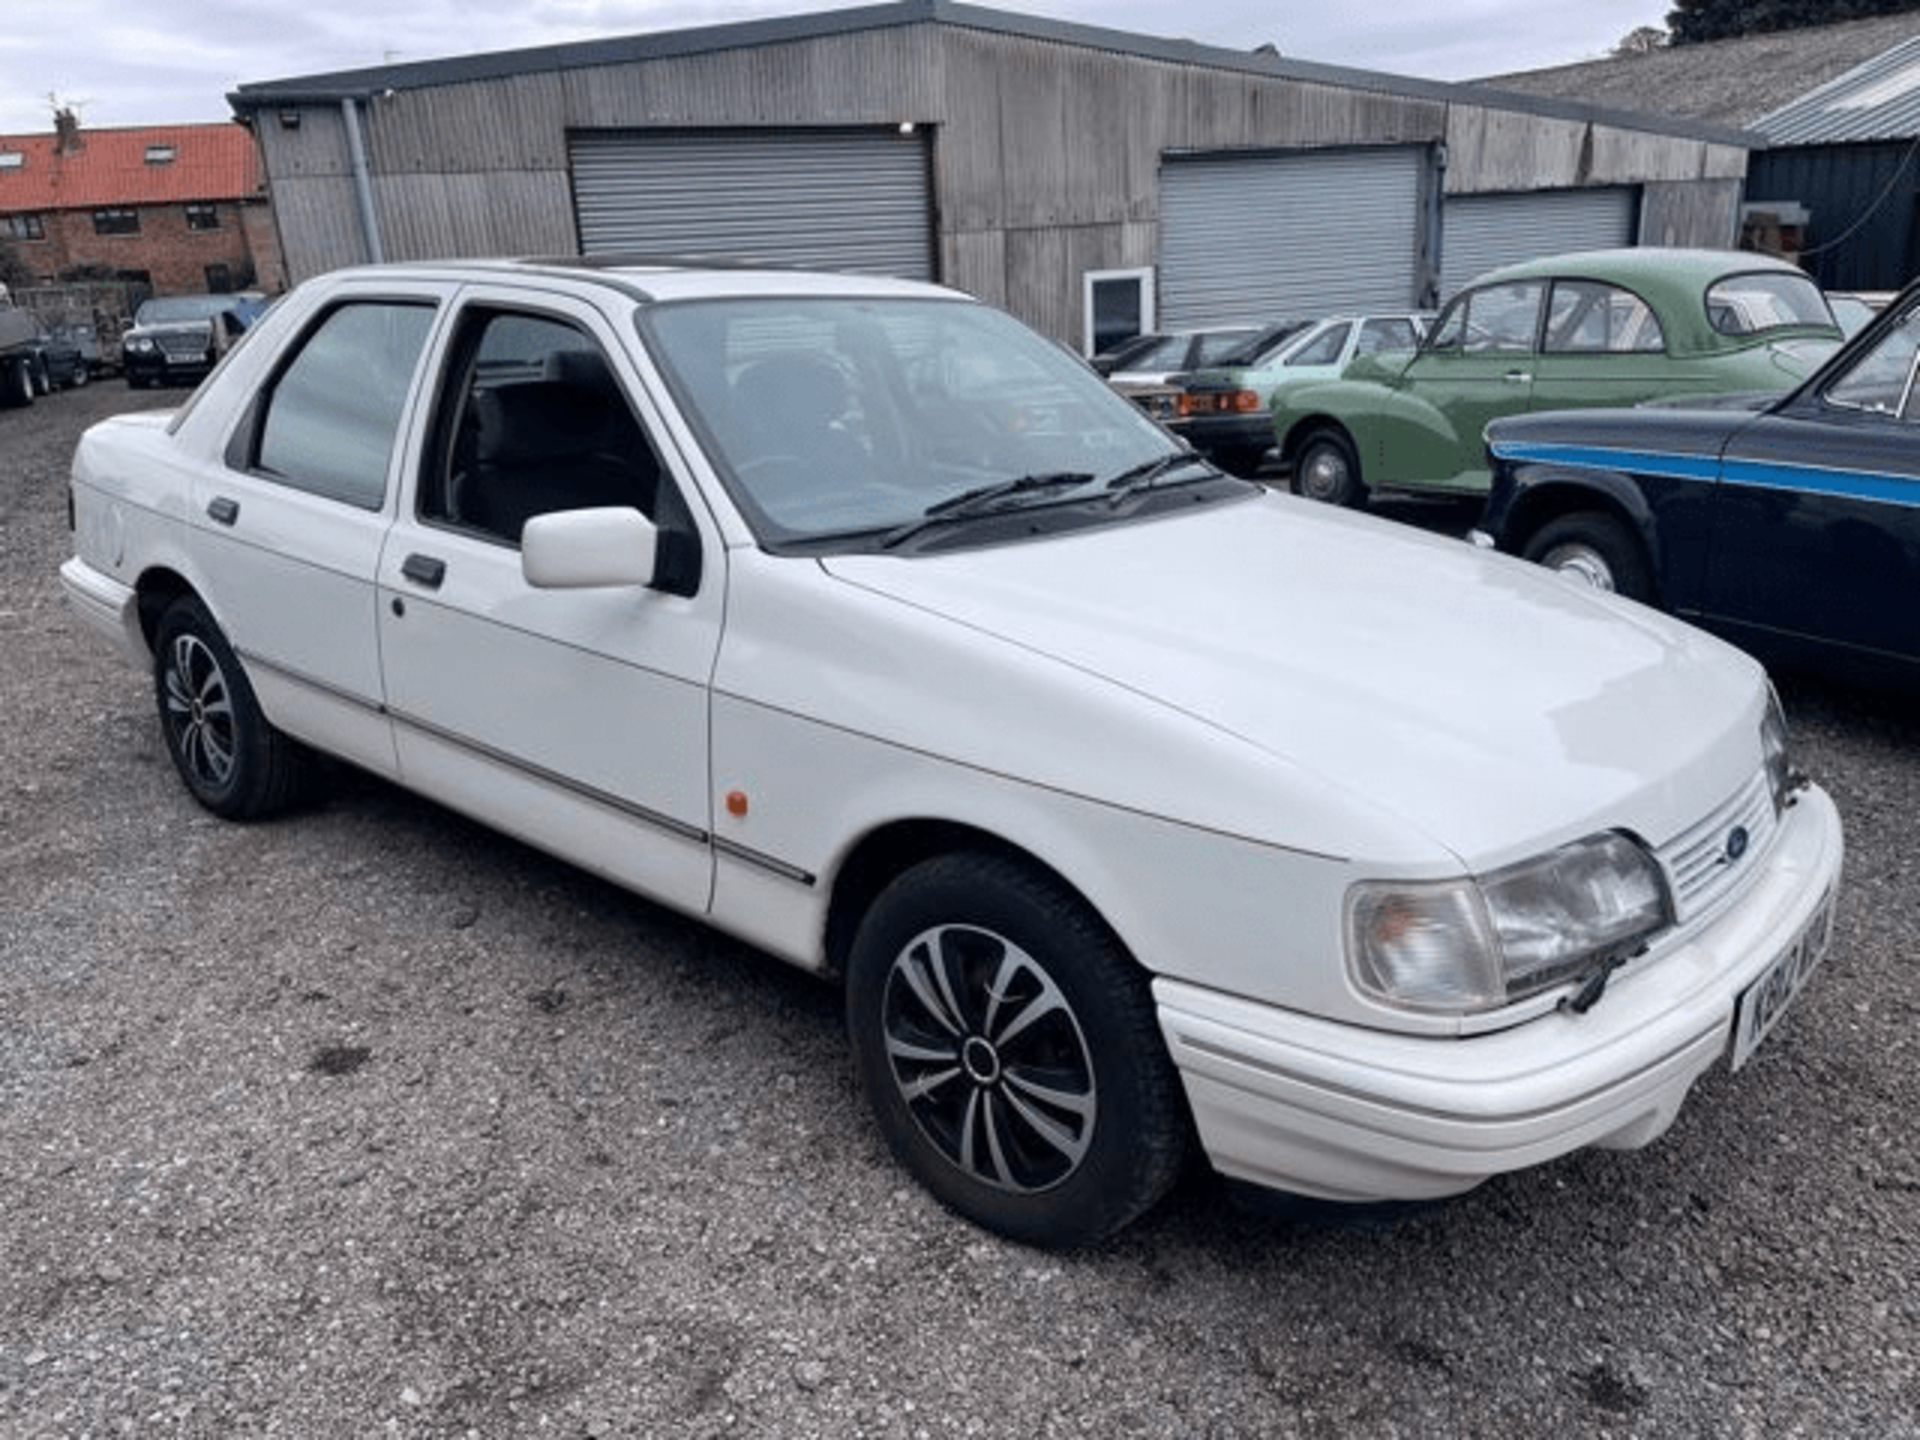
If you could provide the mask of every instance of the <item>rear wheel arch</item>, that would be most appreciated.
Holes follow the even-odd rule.
[[[1620,506],[1592,492],[1572,498],[1574,502],[1543,513],[1536,523],[1525,529],[1517,552],[1530,561],[1571,574],[1593,585],[1653,605],[1659,605],[1657,572],[1646,532]]]
[[[150,651],[155,646],[161,618],[176,601],[188,596],[200,597],[187,579],[172,569],[154,569],[142,575],[135,586],[141,630]]]
[[[305,800],[313,773],[313,757],[306,747],[276,728],[261,709],[243,665],[211,611],[197,594],[186,588],[159,608],[152,637],[154,694],[165,747],[186,789],[205,809],[230,821],[269,819]]]

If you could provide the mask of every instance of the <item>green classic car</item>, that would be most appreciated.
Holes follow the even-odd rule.
[[[1277,392],[1271,406],[1277,443],[1296,494],[1356,506],[1374,489],[1484,494],[1489,482],[1482,431],[1495,418],[1529,411],[1630,405],[1671,396],[1784,391],[1810,374],[1839,344],[1842,334],[1820,290],[1801,269],[1777,259],[1741,252],[1638,248],[1555,256],[1493,271],[1453,297],[1414,354],[1359,358],[1335,381]]]

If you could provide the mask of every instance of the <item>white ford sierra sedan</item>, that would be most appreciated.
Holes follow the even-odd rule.
[[[341,271],[301,286],[265,317],[180,410],[112,418],[84,436],[71,473],[77,552],[61,572],[72,605],[152,674],[161,731],[187,791],[217,815],[254,821],[310,798],[326,754],[383,776],[843,984],[853,1057],[879,1126],[901,1163],[952,1209],[1020,1241],[1071,1246],[1108,1236],[1161,1198],[1196,1147],[1226,1177],[1297,1195],[1355,1202],[1441,1197],[1584,1146],[1639,1148],[1662,1134],[1703,1072],[1745,1064],[1824,954],[1844,847],[1834,805],[1791,764],[1784,721],[1757,664],[1676,621],[1500,555],[1274,493],[1214,471],[1064,351],[987,306],[930,285],[837,276],[563,261],[438,263]]]

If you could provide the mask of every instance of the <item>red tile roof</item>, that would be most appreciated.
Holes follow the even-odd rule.
[[[80,148],[58,153],[56,134],[0,136],[0,214],[250,199],[264,195],[257,154],[251,133],[236,122],[108,129],[81,129],[77,136]],[[151,147],[171,147],[175,157],[168,163],[151,163],[147,157]]]

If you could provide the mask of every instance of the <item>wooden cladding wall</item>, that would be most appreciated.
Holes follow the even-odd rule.
[[[932,127],[933,213],[927,219],[944,278],[1067,340],[1080,335],[1081,273],[1158,263],[1162,159],[1170,153],[1253,152],[1371,146],[1447,145],[1446,194],[1624,184],[1703,184],[1717,195],[1745,169],[1739,146],[1509,109],[1476,93],[1398,93],[1388,86],[1175,59],[959,23],[919,22],[564,70],[537,71],[375,93],[359,103],[383,241],[389,258],[578,252],[568,140],[586,131],[863,126]],[[298,125],[283,124],[280,108],[265,100],[255,116],[293,279],[366,258],[340,106],[296,101]],[[1717,197],[1692,208],[1676,193],[1662,207],[1685,230],[1696,212],[1715,234],[1686,234],[1683,243],[1720,243]]]

